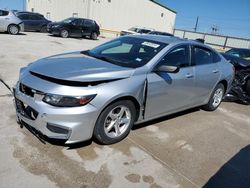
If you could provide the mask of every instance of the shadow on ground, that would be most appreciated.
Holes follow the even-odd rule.
[[[221,168],[215,175],[211,177],[207,183],[202,187],[205,188],[250,188],[250,145],[249,145],[244,148],[240,150],[237,154],[226,163]]]
[[[17,36],[28,35],[24,33],[19,33],[15,35],[13,35],[11,36]],[[7,32],[0,32],[0,35],[10,35],[12,34],[10,34]]]
[[[200,109],[201,108],[197,107],[195,108],[194,108],[183,111],[169,115],[162,117],[152,120],[148,121],[144,123],[139,123],[141,124],[135,125],[133,126],[132,130],[135,130],[145,127],[158,123],[172,119],[176,118],[180,116],[195,112],[199,111]]]

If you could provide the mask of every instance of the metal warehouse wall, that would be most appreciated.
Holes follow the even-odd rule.
[[[143,26],[153,28],[162,31],[173,32],[175,21],[176,13],[169,10],[156,4],[149,0],[82,0],[27,0],[27,10],[41,13],[48,17],[53,21],[58,21],[64,19],[68,17],[72,17],[74,13],[79,17],[91,18],[97,21],[102,28],[111,30],[118,31],[129,28],[135,26]]]

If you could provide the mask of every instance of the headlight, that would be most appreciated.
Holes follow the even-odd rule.
[[[71,96],[65,96],[50,94],[46,94],[43,99],[43,102],[47,103],[53,106],[62,107],[75,107],[82,106],[90,102],[96,95],[81,96],[77,97]]]
[[[56,25],[52,26],[52,28],[57,28],[61,26],[59,25]]]

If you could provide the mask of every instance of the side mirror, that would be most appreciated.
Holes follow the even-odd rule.
[[[175,73],[179,72],[180,68],[179,70],[179,67],[175,66],[161,65],[160,66],[156,68],[155,72],[162,72]]]

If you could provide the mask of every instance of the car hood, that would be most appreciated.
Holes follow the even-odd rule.
[[[37,61],[33,63],[28,67],[28,71],[33,75],[50,81],[57,80],[62,80],[73,82],[71,81],[82,82],[95,82],[116,80],[130,77],[133,73],[135,69],[123,67],[116,65],[112,64],[108,62],[97,59],[84,55],[79,52],[74,52],[72,53],[67,53],[48,57]]]

